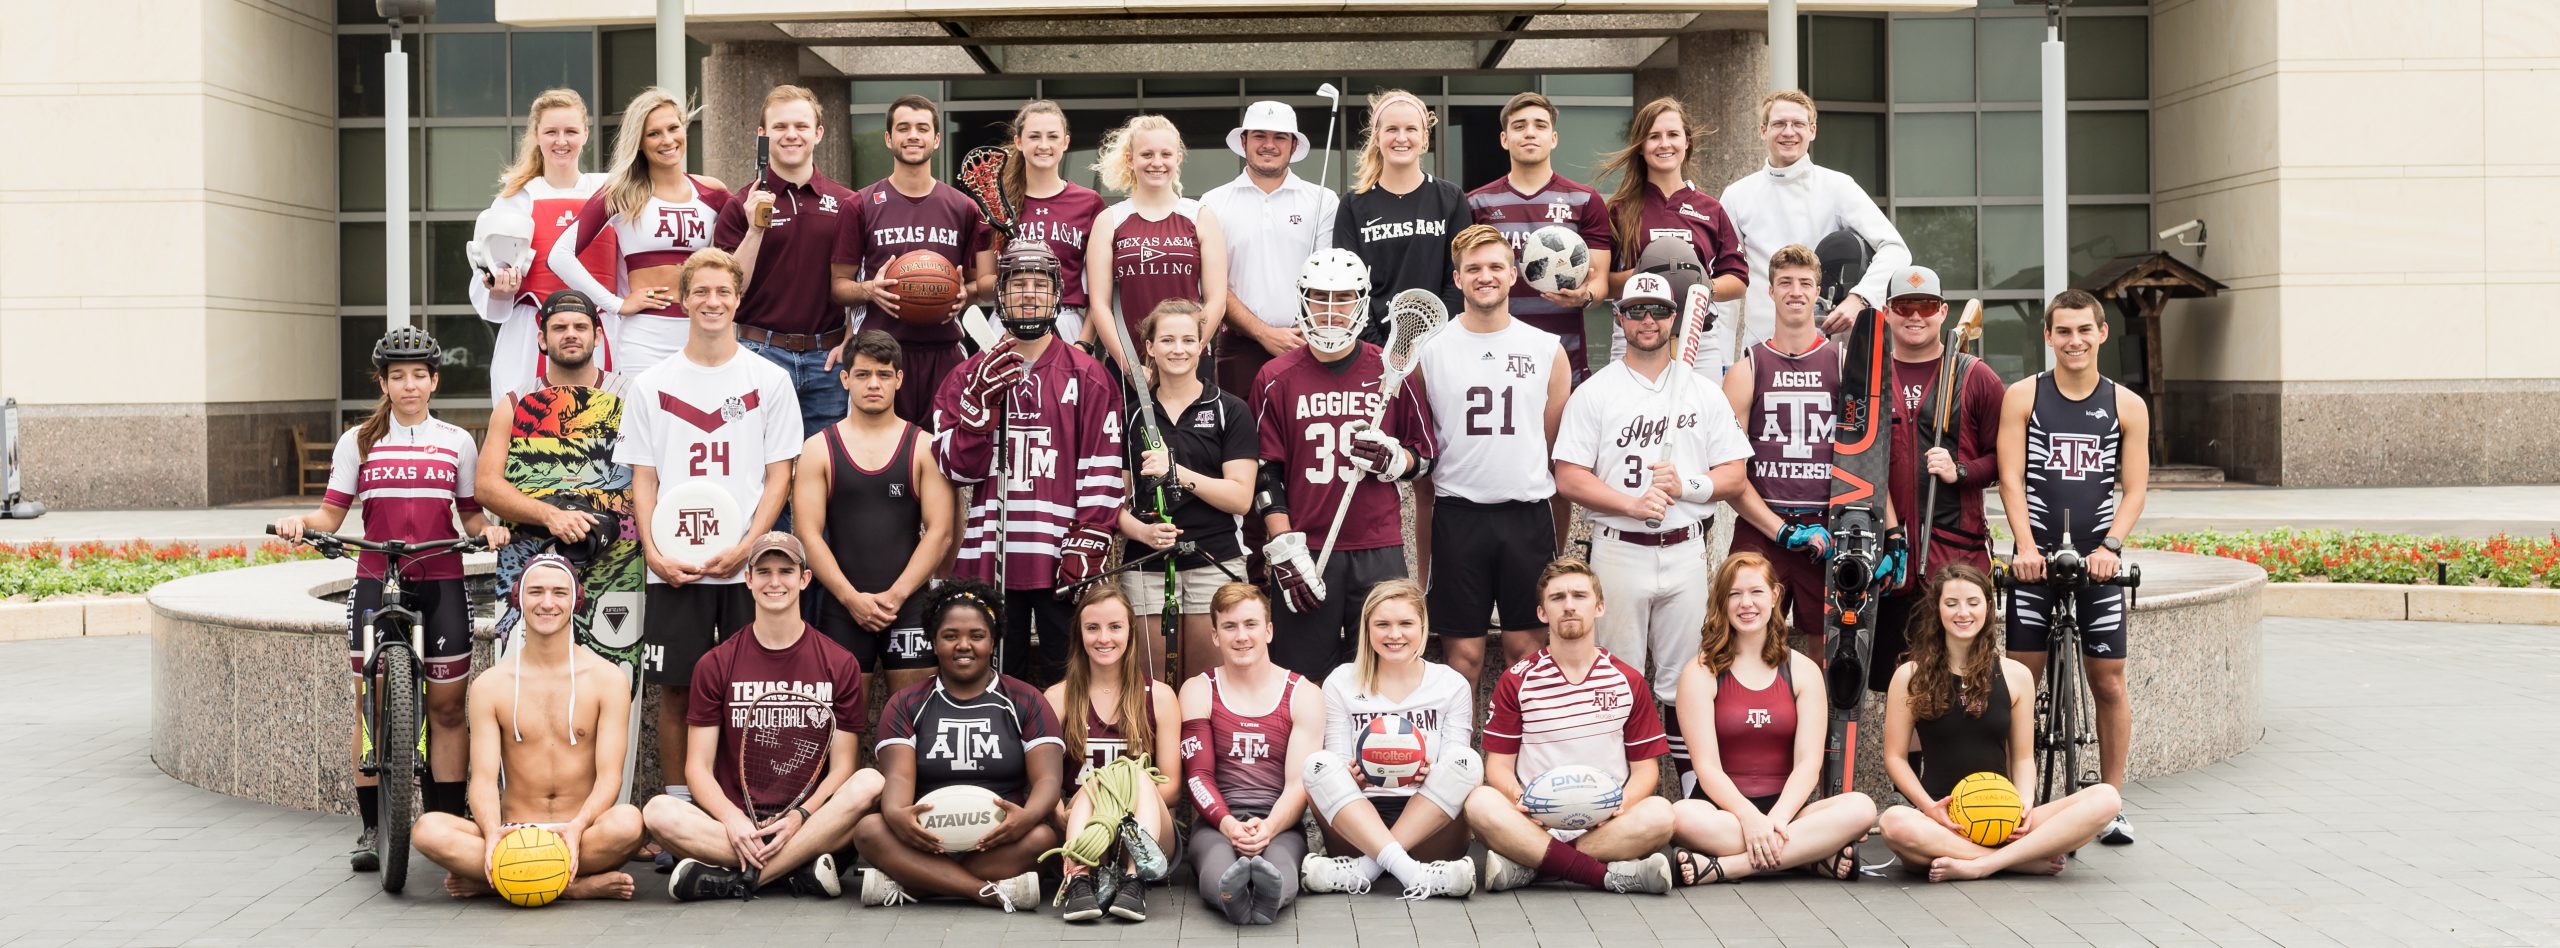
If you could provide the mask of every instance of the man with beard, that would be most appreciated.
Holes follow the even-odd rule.
[[[1290,165],[1308,156],[1312,143],[1299,129],[1295,111],[1285,103],[1260,100],[1247,107],[1242,124],[1227,135],[1228,148],[1243,158],[1246,168],[1236,179],[1205,194],[1201,203],[1215,214],[1227,243],[1227,296],[1221,321],[1227,331],[1215,337],[1218,386],[1230,392],[1248,392],[1263,363],[1304,343],[1296,332],[1295,271],[1311,252],[1331,245],[1340,198],[1291,172]]]

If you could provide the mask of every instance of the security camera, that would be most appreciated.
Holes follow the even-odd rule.
[[[2165,243],[2174,241],[2178,246],[2201,247],[2206,243],[2206,223],[2200,219],[2193,219],[2158,232],[2158,238]],[[2190,234],[2195,235],[2193,240],[2185,239]]]

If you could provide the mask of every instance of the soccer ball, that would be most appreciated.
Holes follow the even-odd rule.
[[[1521,258],[1523,278],[1534,288],[1542,292],[1555,292],[1579,289],[1584,285],[1589,269],[1589,248],[1578,233],[1560,225],[1547,225],[1528,234]]]

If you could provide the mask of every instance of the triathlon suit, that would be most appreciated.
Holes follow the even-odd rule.
[[[1936,719],[1915,719],[1914,728],[1923,756],[1920,781],[1931,802],[1945,798],[1963,778],[1977,772],[2008,773],[2011,732],[2010,697],[2004,672],[1996,666],[1991,676],[1993,685],[1984,712],[1978,717],[1967,712],[1961,698],[1962,680],[1958,675],[1949,683],[1949,710]]]
[[[910,564],[923,528],[922,508],[912,474],[921,428],[903,423],[894,451],[881,469],[865,469],[852,458],[843,438],[841,425],[828,425],[821,434],[828,448],[830,468],[825,508],[828,525],[827,547],[848,581],[858,592],[875,594],[890,588]],[[923,630],[924,590],[909,595],[887,630],[864,629],[840,600],[820,589],[818,593],[818,627],[874,670],[933,668],[937,662]]]
[[[714,221],[732,196],[696,176],[688,176],[692,192],[684,201],[668,202],[652,194],[638,215],[627,218],[610,210],[608,188],[601,188],[577,211],[577,230],[552,244],[549,261],[552,270],[570,287],[588,296],[602,314],[617,314],[630,287],[629,276],[633,271],[680,265],[696,251],[711,245]],[[678,301],[622,317],[606,315],[608,333],[603,368],[635,376],[681,350],[689,332],[687,315]],[[602,274],[589,270],[580,256],[609,232],[621,257],[614,273]]]
[[[1028,800],[1028,755],[1042,744],[1063,746],[1057,723],[1044,698],[1028,682],[1000,674],[979,695],[963,699],[946,692],[940,675],[899,691],[884,708],[878,746],[906,745],[914,751],[915,793],[917,799],[945,786],[966,784],[983,788],[1019,806]]]
[[[391,422],[369,453],[360,453],[357,428],[344,432],[336,444],[323,505],[343,511],[360,508],[366,541],[423,543],[459,538],[458,520],[480,512],[473,487],[478,445],[463,429],[430,416],[414,427]],[[472,626],[461,553],[446,550],[405,559],[402,569],[407,599],[420,615],[426,645],[423,657],[428,682],[459,682],[468,676],[472,650]],[[358,577],[349,600],[348,644],[351,672],[362,675],[365,655],[362,628],[369,616],[383,606],[383,583],[388,557],[367,551],[358,558]]]
[[[1757,689],[1746,688],[1734,675],[1731,667],[1719,674],[1714,710],[1719,766],[1750,803],[1764,814],[1771,811],[1793,770],[1797,729],[1800,725],[1793,675],[1793,655],[1790,651],[1767,686]],[[1682,774],[1690,797],[1702,798],[1693,774]]]
[[[2121,431],[2115,407],[2118,403],[2116,384],[2102,377],[2088,398],[2074,400],[2061,393],[2051,371],[2038,375],[2026,438],[2025,477],[2033,544],[2049,554],[2064,544],[2066,525],[2071,546],[2084,557],[2096,550],[2111,528],[2117,505],[2115,490],[2120,468]],[[2124,620],[2124,588],[2093,584],[2082,587],[2075,597],[2083,649],[2089,658],[2122,660],[2128,656]],[[2016,586],[2006,643],[2010,652],[2047,652],[2052,594],[2044,584]]]
[[[1074,769],[1063,772],[1062,801],[1071,799],[1097,771],[1131,752],[1127,733],[1118,724],[1104,721],[1099,714],[1099,705],[1087,704],[1081,760],[1074,762]],[[1141,705],[1151,710],[1153,679],[1147,679]],[[1151,754],[1152,748],[1142,746],[1135,751],[1140,754]]]
[[[1841,355],[1840,346],[1822,338],[1810,350],[1792,356],[1778,351],[1771,340],[1753,344],[1747,351],[1754,377],[1753,395],[1742,427],[1754,453],[1745,468],[1748,484],[1786,525],[1827,523]],[[1790,551],[1752,526],[1737,523],[1732,549],[1759,553],[1769,560],[1786,592],[1790,628],[1806,635],[1809,654],[1823,660],[1825,578],[1821,565],[1803,551]]]
[[[1272,706],[1256,714],[1240,710],[1226,702],[1221,668],[1209,672],[1211,708],[1206,720],[1186,722],[1183,746],[1186,787],[1202,814],[1190,836],[1190,858],[1197,872],[1197,889],[1210,904],[1217,905],[1220,877],[1239,859],[1231,841],[1209,814],[1221,810],[1241,820],[1267,817],[1286,787],[1289,748],[1295,722],[1291,712],[1295,689],[1307,679],[1291,671]],[[1282,886],[1276,906],[1287,906],[1298,892],[1299,867],[1307,851],[1306,837],[1294,824],[1275,835],[1261,856],[1279,869]]]
[[[1170,299],[1202,301],[1201,274],[1202,255],[1196,222],[1202,206],[1196,199],[1178,199],[1172,211],[1160,219],[1149,219],[1139,212],[1133,200],[1124,200],[1104,211],[1104,219],[1114,223],[1112,258],[1113,300],[1133,340],[1139,336],[1139,326],[1158,303]]]

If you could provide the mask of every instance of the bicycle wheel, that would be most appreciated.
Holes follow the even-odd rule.
[[[2081,779],[2080,772],[2084,761],[2083,734],[2090,726],[2087,691],[2081,657],[2078,651],[2076,635],[2059,638],[2049,671],[2055,710],[2053,737],[2055,748],[2053,769],[2041,776],[2039,803],[2061,799],[2076,791]]]
[[[411,854],[411,834],[419,814],[421,690],[417,657],[409,649],[405,630],[385,629],[380,654],[379,728],[380,802],[379,840],[383,890],[396,895],[402,891]]]
[[[2057,775],[2066,773],[2073,764],[2067,753],[2072,744],[2067,716],[2063,675],[2068,672],[2060,653],[2053,653],[2053,659],[2047,668],[2043,687],[2036,698],[2037,720],[2035,731],[2036,772],[2035,803],[2041,803],[2053,799],[2052,790],[2058,784]]]

